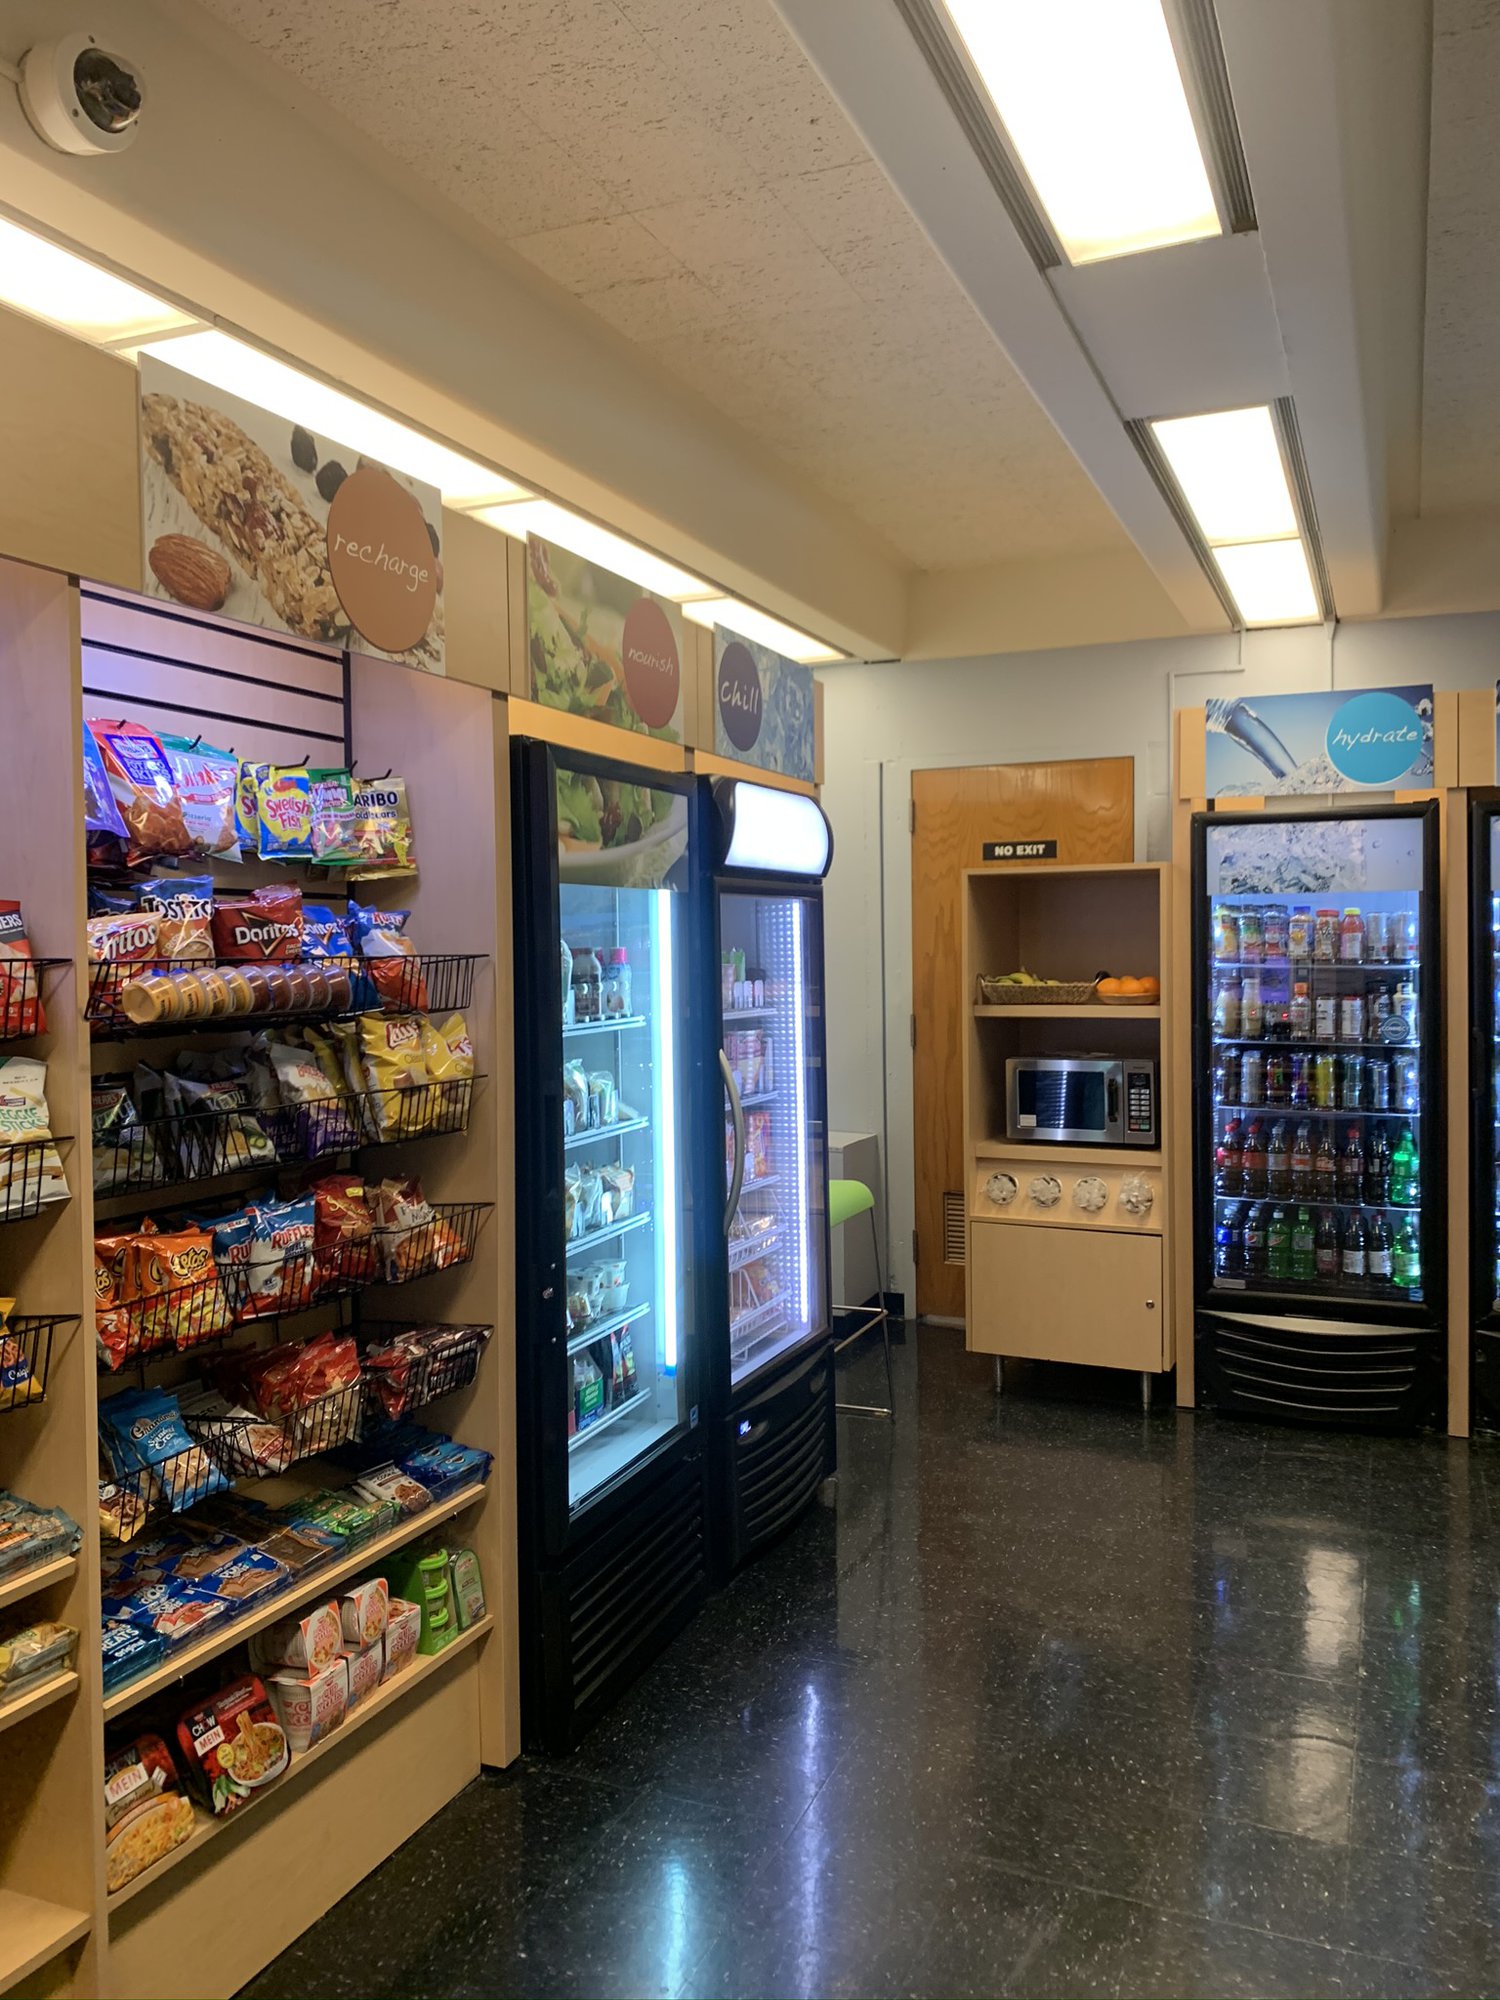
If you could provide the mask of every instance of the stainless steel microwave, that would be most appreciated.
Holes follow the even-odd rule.
[[[1042,1056],[1009,1059],[1006,1064],[1007,1138],[1018,1141],[1154,1146],[1158,1143],[1157,1064],[1150,1059],[1122,1059],[1105,1056]]]

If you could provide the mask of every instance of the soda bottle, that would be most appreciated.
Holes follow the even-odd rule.
[[[1244,1248],[1242,1211],[1238,1205],[1232,1203],[1221,1206],[1217,1215],[1215,1233],[1215,1275],[1224,1278],[1237,1278],[1243,1276]]]
[[[1290,1275],[1295,1280],[1305,1282],[1313,1280],[1317,1273],[1315,1227],[1308,1207],[1300,1206],[1292,1226]]]
[[[1344,1234],[1341,1259],[1341,1272],[1345,1280],[1365,1280],[1368,1270],[1366,1232],[1361,1213],[1357,1209],[1349,1216]]]
[[[1267,1191],[1267,1155],[1265,1139],[1261,1123],[1257,1120],[1252,1122],[1245,1134],[1242,1151],[1242,1170],[1241,1185],[1245,1195],[1264,1195]]]
[[[1298,1052],[1291,1057],[1290,1084],[1290,1102],[1295,1107],[1306,1107],[1312,1103],[1312,1086],[1313,1058],[1305,1052]]]
[[[1339,1274],[1341,1259],[1339,1238],[1333,1210],[1320,1209],[1314,1240],[1315,1273],[1319,1280],[1335,1280]]]
[[[1370,1206],[1383,1207],[1391,1202],[1392,1159],[1389,1146],[1383,1127],[1377,1125],[1367,1154],[1364,1181],[1364,1199]]]
[[[1314,1156],[1310,1121],[1304,1119],[1297,1126],[1290,1153],[1290,1182],[1292,1195],[1305,1199],[1312,1195],[1314,1188]]]
[[[1272,1127],[1266,1153],[1266,1185],[1269,1195],[1284,1197],[1291,1192],[1290,1151],[1285,1120],[1277,1120]]]
[[[1236,1105],[1240,1102],[1240,1065],[1238,1051],[1232,1048],[1221,1048],[1217,1053],[1214,1070],[1214,1101],[1219,1104]]]
[[[1377,1209],[1370,1217],[1366,1232],[1367,1273],[1370,1279],[1384,1285],[1390,1284],[1393,1277],[1393,1259],[1392,1238],[1383,1215]]]
[[[1420,1236],[1416,1216],[1407,1215],[1396,1228],[1392,1256],[1392,1273],[1394,1284],[1409,1292],[1420,1291],[1422,1283]]]
[[[1286,1053],[1278,1052],[1267,1056],[1265,1070],[1265,1082],[1266,1102],[1272,1105],[1284,1105],[1290,1102],[1290,1062]]]
[[[1272,1211],[1266,1230],[1266,1273],[1269,1278],[1284,1280],[1291,1276],[1291,1227],[1285,1208],[1278,1204]]]
[[[1265,1204],[1255,1203],[1247,1210],[1243,1234],[1245,1275],[1251,1277],[1263,1275],[1265,1270],[1267,1221]]]
[[[1333,1109],[1336,1092],[1336,1059],[1331,1053],[1320,1052],[1314,1057],[1312,1088],[1312,1101],[1318,1108]]]
[[[1318,1146],[1314,1161],[1314,1179],[1319,1201],[1330,1201],[1336,1198],[1337,1162],[1331,1133],[1328,1127],[1324,1126],[1320,1128]]]
[[[1365,1169],[1365,1156],[1358,1126],[1350,1126],[1345,1148],[1339,1160],[1337,1175],[1340,1201],[1357,1203],[1362,1199]]]
[[[1241,1119],[1233,1118],[1229,1122],[1216,1148],[1214,1190],[1216,1195],[1225,1196],[1239,1194],[1242,1184],[1244,1134]]]
[[[1420,1166],[1418,1150],[1410,1128],[1404,1126],[1391,1157],[1389,1200],[1394,1206],[1415,1207],[1420,1199]]]

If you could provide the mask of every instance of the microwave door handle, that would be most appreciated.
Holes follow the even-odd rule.
[[[1120,1121],[1120,1085],[1118,1079],[1112,1076],[1107,1080],[1107,1119],[1108,1127],[1112,1132],[1118,1128]]]

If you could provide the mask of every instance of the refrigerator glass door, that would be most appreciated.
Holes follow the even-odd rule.
[[[1487,1008],[1490,1038],[1487,1067],[1488,1112],[1484,1166],[1487,1170],[1488,1200],[1484,1218],[1476,1217],[1476,1227],[1488,1230],[1488,1253],[1485,1260],[1484,1287],[1477,1290],[1474,1303],[1479,1312],[1500,1315],[1500,817],[1492,813],[1487,816],[1488,836],[1488,949],[1485,964],[1476,968],[1477,976],[1488,978]]]
[[[568,1506],[574,1512],[688,1422],[686,1354],[694,1329],[684,1174],[689,1157],[685,983],[691,974],[690,897],[671,886],[636,886],[630,877],[665,871],[614,864],[605,850],[564,850],[560,857],[559,912],[562,947],[557,993],[562,1022],[564,1199],[562,1206],[566,1281]],[[686,801],[643,791],[667,816],[630,848],[645,848],[682,818],[682,839],[668,841],[677,871],[686,841]],[[559,800],[569,784],[595,783],[559,768]]]
[[[815,908],[804,896],[723,888],[719,913],[726,1097],[725,1124],[726,1179],[733,1204],[728,1219],[730,1377],[735,1386],[826,1326],[826,1138],[816,1064],[820,1061],[822,996],[819,990]]]
[[[1249,1292],[1296,1296],[1331,1314],[1422,1303],[1431,1236],[1423,1218],[1423,1175],[1436,1163],[1426,1118],[1436,1024],[1428,1004],[1436,945],[1435,913],[1429,906],[1423,816],[1399,815],[1240,820],[1206,827],[1197,1005],[1205,1010],[1212,1090],[1201,1095],[1212,1224],[1209,1294],[1227,1304]]]

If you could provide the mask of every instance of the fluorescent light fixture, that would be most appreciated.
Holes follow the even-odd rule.
[[[1319,620],[1322,612],[1301,539],[1293,537],[1276,540],[1240,543],[1214,548],[1211,552],[1246,626],[1278,625]]]
[[[824,876],[831,861],[832,839],[829,823],[818,802],[807,795],[738,780],[733,787],[733,824],[724,866],[759,873],[792,874],[816,879]]]
[[[519,503],[478,509],[476,517],[520,540],[534,534],[670,600],[703,596],[712,586],[645,549],[554,502],[541,499],[528,499]]]
[[[944,0],[947,11],[1067,257],[1075,265],[1219,235],[1222,228],[1160,0]]]
[[[82,257],[0,217],[0,302],[97,344],[123,340],[197,324],[193,317]]]
[[[437,488],[447,506],[466,509],[524,494],[526,490],[494,470],[459,453],[327,383],[219,330],[207,330],[145,345],[140,350],[204,382],[276,413],[356,452]]]
[[[684,615],[696,623],[710,627],[721,625],[742,637],[800,663],[813,664],[844,660],[847,655],[812,638],[807,634],[733,598],[715,597],[683,605]]]
[[[1297,535],[1298,525],[1292,496],[1269,407],[1256,407],[1151,422],[1150,428],[1206,541],[1213,544],[1272,540]]]

